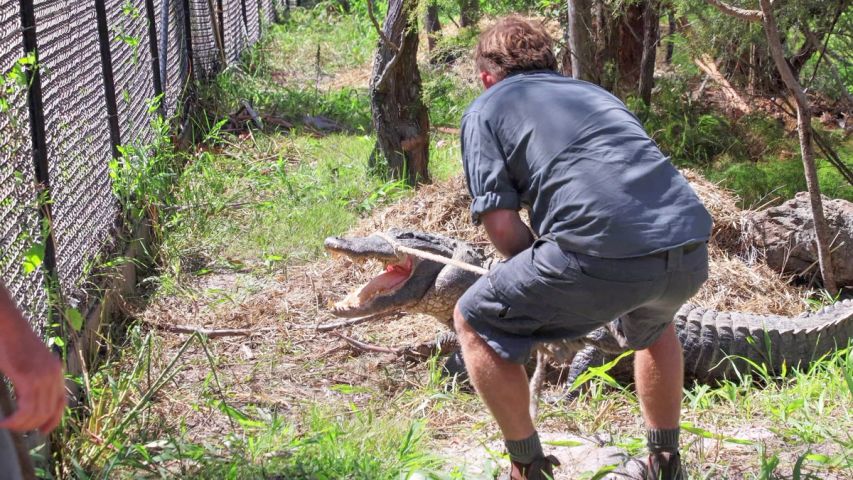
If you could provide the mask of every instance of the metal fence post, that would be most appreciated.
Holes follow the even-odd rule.
[[[194,77],[194,66],[192,32],[191,14],[192,10],[191,9],[190,0],[182,0],[183,18],[182,18],[185,35],[184,34],[188,66],[188,76],[187,80]]]
[[[23,35],[23,49],[25,55],[32,53],[35,57],[35,67],[26,69],[29,87],[27,92],[34,171],[40,194],[47,197],[39,199],[39,217],[41,222],[49,222],[52,217],[51,212],[49,169],[48,164],[40,71],[39,62],[33,0],[20,0],[20,4]],[[48,278],[57,278],[55,248],[52,227],[48,224],[44,234],[45,250],[42,264]],[[51,316],[49,308],[47,315]]]
[[[95,0],[95,7],[97,23],[104,89],[107,113],[107,119],[110,135],[113,157],[116,158],[120,156],[118,148],[121,144],[121,137],[118,122],[118,118],[113,71],[105,4],[104,0]]]
[[[183,81],[187,87],[183,100],[183,109],[182,116],[185,123],[188,120],[190,111],[190,100],[192,88],[191,85],[195,75],[194,66],[192,32],[191,14],[190,0],[182,0],[183,16],[183,25],[185,32],[185,46],[187,58],[187,68],[186,77]]]
[[[245,0],[240,0],[241,9],[244,28],[245,26],[246,36],[248,37],[249,22],[248,20],[246,2]]]
[[[55,237],[53,231],[51,207],[52,203],[48,162],[40,67],[38,52],[37,35],[33,0],[20,0],[20,9],[22,32],[23,55],[33,54],[35,65],[25,69],[28,87],[27,99],[34,171],[38,194],[37,195],[38,214],[44,245],[44,255],[42,261],[43,273],[48,294],[48,307],[46,311],[45,326],[51,325],[56,316],[54,301],[50,301],[52,295],[61,295],[61,287],[57,270]],[[27,478],[34,478],[34,472],[23,471],[23,475],[32,475]],[[22,462],[21,469],[29,468]],[[50,444],[45,447],[50,451]]]
[[[165,113],[163,91],[163,87],[160,69],[160,64],[156,25],[155,20],[155,13],[153,0],[145,0],[145,8],[148,27],[149,46],[151,57],[153,85],[155,96],[160,99],[157,110],[160,117],[165,117]]]

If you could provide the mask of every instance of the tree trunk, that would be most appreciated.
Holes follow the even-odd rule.
[[[479,0],[458,0],[460,11],[460,26],[464,28],[476,25],[479,19],[480,13],[479,4]]]
[[[640,66],[643,53],[644,23],[644,13],[648,6],[648,0],[630,4],[625,10],[622,17],[613,20],[618,22],[619,37],[617,63],[617,74],[619,91],[633,92],[637,87],[640,75]]]
[[[822,207],[822,201],[814,159],[810,121],[811,117],[809,102],[797,79],[786,61],[780,39],[780,35],[774,18],[770,0],[760,0],[760,7],[763,14],[762,20],[771,55],[784,83],[796,100],[799,137],[802,158],[816,232],[818,257],[825,288],[833,295],[837,291],[831,259],[829,231]]]
[[[654,84],[654,74],[659,28],[659,23],[658,2],[655,0],[650,0],[646,6],[643,16],[643,26],[644,30],[643,39],[643,50],[640,67],[640,75],[638,89],[639,94],[643,102],[646,106],[650,106],[651,102],[651,95]]]
[[[672,10],[674,7],[671,5],[669,6],[670,10],[667,15],[668,23],[668,39],[666,47],[666,54],[665,61],[667,65],[671,65],[673,57],[674,51],[674,35],[675,35],[677,26],[674,12]]]
[[[389,0],[388,11],[383,24],[381,37],[374,61],[370,87],[372,116],[380,153],[387,160],[390,176],[397,179],[404,178],[411,186],[429,181],[428,163],[429,131],[428,111],[422,100],[421,80],[417,63],[418,35],[416,25],[411,22],[417,7],[417,0]]]
[[[428,46],[428,51],[432,53],[436,45],[438,34],[441,30],[441,25],[439,19],[439,7],[437,1],[430,1],[427,6],[425,18],[425,29],[427,34]]]
[[[594,75],[592,29],[592,12],[590,0],[568,0],[567,36],[572,78],[588,81],[595,81]]]
[[[621,15],[611,11],[607,3],[601,0],[595,0],[595,41],[596,45],[594,65],[596,72],[590,72],[597,84],[611,92],[615,91],[618,78],[617,58],[620,41],[620,30],[618,26],[621,21]]]

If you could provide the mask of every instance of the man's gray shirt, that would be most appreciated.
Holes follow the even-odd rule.
[[[478,224],[480,215],[491,210],[529,208],[532,229],[538,236],[551,235],[564,250],[607,258],[636,257],[699,241],[706,241],[710,235],[711,217],[684,178],[671,164],[645,132],[640,122],[619,99],[595,85],[567,78],[554,72],[537,71],[515,74],[502,80],[479,96],[466,111],[462,121],[462,143],[463,165],[469,190],[473,198],[471,209],[473,221]]]

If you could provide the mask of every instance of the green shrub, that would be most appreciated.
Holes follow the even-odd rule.
[[[711,166],[715,157],[738,145],[738,138],[733,134],[730,122],[723,116],[706,110],[700,105],[689,100],[690,94],[687,84],[677,79],[662,78],[658,82],[657,91],[652,103],[652,108],[646,108],[637,97],[628,97],[627,106],[641,118],[647,131],[658,144],[664,153],[671,156],[673,163],[679,166]]]
[[[430,121],[432,125],[450,125],[456,127],[460,126],[462,114],[469,104],[479,95],[480,91],[439,70],[427,69],[423,71],[424,75],[423,89],[424,101],[429,109]]]
[[[769,161],[756,163],[746,162],[734,163],[717,170],[710,170],[705,173],[713,181],[718,181],[724,186],[736,192],[741,198],[741,206],[745,208],[753,208],[769,202],[772,203],[791,198],[798,192],[807,190],[802,161],[798,158],[783,160],[773,158]],[[853,202],[853,188],[832,165],[824,161],[817,161],[819,183],[823,194],[832,198],[842,198]]]

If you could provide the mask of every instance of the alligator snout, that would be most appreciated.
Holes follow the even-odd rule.
[[[387,240],[377,235],[371,235],[367,237],[328,237],[324,242],[324,246],[328,252],[337,254],[341,254],[354,259],[374,259],[386,262],[393,262],[398,260],[398,256],[393,247]]]

